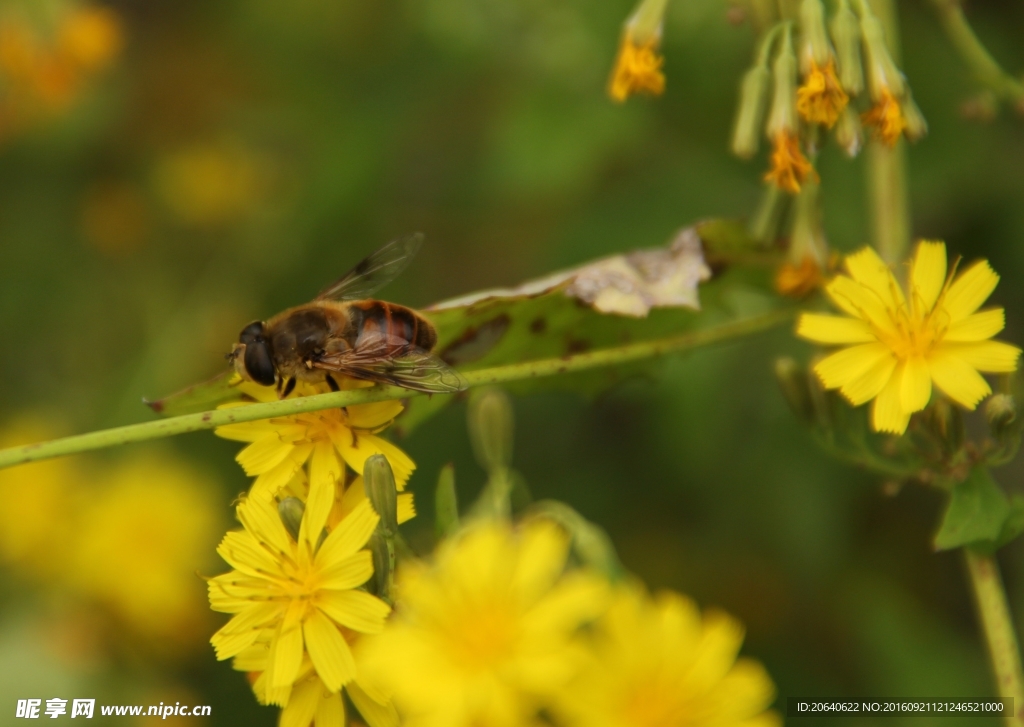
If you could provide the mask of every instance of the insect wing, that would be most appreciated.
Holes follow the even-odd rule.
[[[379,382],[428,393],[454,393],[465,389],[468,385],[460,374],[439,358],[427,352],[417,349],[408,350],[395,357],[389,356],[389,351],[395,351],[395,345],[388,342],[386,338],[382,337],[377,341],[371,342],[356,349],[336,354],[323,356],[320,360],[313,363],[314,367],[337,372],[352,378]]]
[[[367,298],[396,277],[404,270],[422,245],[424,237],[421,233],[416,233],[389,242],[356,265],[352,270],[319,293],[315,300],[351,300]]]

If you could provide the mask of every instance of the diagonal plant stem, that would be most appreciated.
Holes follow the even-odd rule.
[[[214,428],[219,426],[381,401],[411,398],[423,393],[392,386],[375,386],[370,388],[335,392],[300,398],[225,408],[77,435],[49,441],[0,450],[0,468],[88,451]],[[796,310],[787,308],[717,326],[669,337],[560,357],[512,364],[464,372],[463,377],[470,387],[519,381],[623,364],[730,340],[769,329],[792,319]]]
[[[1004,722],[1009,727],[1024,727],[1024,679],[1018,642],[1006,595],[994,556],[979,553],[965,547],[964,552],[970,578],[997,685],[997,692],[1000,697],[1012,698],[1014,713],[1006,716]]]

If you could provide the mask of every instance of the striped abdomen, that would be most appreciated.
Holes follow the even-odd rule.
[[[348,341],[356,350],[385,335],[389,345],[387,355],[392,358],[397,358],[413,348],[428,352],[436,345],[436,333],[431,325],[413,310],[400,305],[374,300],[366,300],[350,303]]]

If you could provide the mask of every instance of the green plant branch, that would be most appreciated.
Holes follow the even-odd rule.
[[[1018,641],[998,567],[993,555],[986,555],[964,548],[966,562],[997,685],[998,696],[1013,699],[1013,714],[1006,716],[1004,723],[1009,727],[1024,727],[1024,673],[1022,669]]]
[[[1014,102],[1024,101],[1024,84],[1006,73],[980,41],[967,21],[965,17],[959,0],[932,0],[944,29],[957,52],[969,68],[977,81],[988,88],[1000,98]]]
[[[214,428],[219,426],[381,401],[410,398],[423,393],[392,386],[375,386],[371,388],[327,393],[308,397],[224,408],[109,429],[38,443],[0,450],[0,468],[83,452]],[[549,359],[537,360],[463,372],[463,376],[470,387],[514,382],[609,366],[619,365],[738,338],[774,327],[792,318],[796,310],[787,308],[717,326],[670,337]]]

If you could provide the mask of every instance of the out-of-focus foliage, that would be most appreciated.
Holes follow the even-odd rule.
[[[699,218],[748,216],[757,204],[766,155],[744,163],[727,154],[737,85],[753,51],[751,26],[720,0],[694,0],[671,5],[664,34],[667,90],[656,102],[609,103],[604,88],[630,2],[506,0],[396,0],[390,3],[156,0],[105,4],[117,22],[117,47],[55,111],[30,108],[0,135],[0,406],[6,427],[24,413],[61,422],[68,433],[152,417],[140,402],[217,373],[241,326],[303,301],[385,240],[419,229],[429,238],[424,253],[385,296],[415,306],[489,287],[506,286],[596,257],[662,243]],[[673,587],[734,614],[747,625],[746,652],[764,662],[783,696],[900,696],[989,694],[983,654],[957,555],[931,551],[943,503],[937,493],[911,487],[898,492],[819,455],[778,394],[769,364],[777,355],[808,351],[785,332],[668,360],[590,402],[570,393],[518,397],[517,462],[536,498],[559,497],[608,530],[626,567],[654,587]],[[914,234],[941,238],[966,260],[985,256],[1004,277],[992,300],[1007,309],[1006,341],[1024,341],[1024,220],[1024,123],[1009,110],[986,122],[964,116],[977,92],[926,3],[900,3],[903,64],[930,135],[909,150]],[[243,678],[209,653],[206,628],[179,630],[176,653],[130,645],[94,625],[121,614],[117,593],[58,592],[39,565],[26,577],[12,559],[4,568],[0,622],[0,670],[18,677],[5,686],[5,700],[86,691],[141,703],[183,701],[214,706],[209,724],[273,724],[274,711],[257,707]],[[40,543],[29,555],[57,549],[94,507],[120,522],[108,500],[136,451],[53,464],[54,485],[24,469],[16,523]],[[440,413],[402,442],[419,467],[410,481],[422,514],[402,529],[413,544],[430,538],[432,488],[442,464],[454,459],[465,502],[484,478],[472,461],[461,404]],[[818,158],[826,233],[833,248],[848,252],[867,242],[863,168],[829,145]],[[231,498],[248,484],[232,459],[238,447],[202,433],[167,443],[172,456],[211,473],[174,486],[179,498],[198,483],[227,522]],[[1024,5],[978,2],[968,8],[975,30],[1007,69],[1024,69]],[[56,18],[83,4],[5,0],[0,17],[29,14],[40,39],[55,39]],[[1024,551],[1018,540],[1002,553],[1014,613],[1024,613]],[[994,473],[1004,483],[1020,481],[1020,462]],[[16,98],[6,81],[4,104]]]

